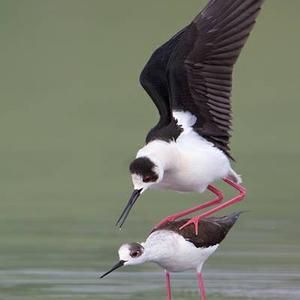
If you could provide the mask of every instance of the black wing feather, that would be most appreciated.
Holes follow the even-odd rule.
[[[216,245],[221,243],[240,216],[241,212],[235,212],[228,216],[218,217],[212,217],[206,218],[200,221],[198,227],[198,235],[195,234],[194,224],[192,224],[186,227],[181,230],[179,228],[185,224],[189,219],[184,219],[182,220],[169,222],[152,231],[153,232],[159,230],[169,230],[178,233],[184,237],[188,241],[194,244],[197,248],[208,247]]]
[[[197,116],[197,121],[194,125],[194,130],[221,149],[230,157],[229,143],[231,127],[231,105],[230,100],[232,85],[232,77],[233,67],[244,45],[255,22],[256,17],[264,0],[216,0],[209,2],[208,6],[196,17],[185,33],[169,61],[171,72],[169,76],[169,82],[172,92],[171,96],[174,109],[189,111]],[[184,89],[176,83],[180,81],[185,83]]]
[[[192,23],[181,31],[160,48],[156,50],[145,67],[141,75],[141,83],[155,103],[160,113],[160,122],[149,132],[148,140],[159,137],[163,127],[174,127],[174,121],[172,115],[172,110],[178,110],[189,111],[198,118],[193,128],[197,133],[213,143],[230,157],[229,143],[231,127],[231,104],[230,100],[232,85],[232,77],[233,67],[249,35],[264,0],[210,0],[202,12],[196,17]],[[169,132],[176,139],[179,131]]]
[[[176,139],[181,132],[181,130],[173,118],[172,115],[171,105],[169,97],[169,90],[166,70],[168,65],[170,56],[185,30],[184,28],[163,45],[156,50],[154,52],[145,66],[140,76],[140,83],[151,98],[159,111],[160,117],[159,121],[154,128],[151,129],[146,138],[147,143],[154,139],[160,138],[169,139]]]

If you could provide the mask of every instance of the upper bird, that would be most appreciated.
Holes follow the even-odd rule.
[[[230,162],[231,158],[229,144],[231,125],[231,97],[233,67],[253,27],[264,0],[210,0],[201,13],[197,15],[193,21],[155,51],[141,73],[140,82],[158,109],[160,117],[158,123],[149,132],[146,138],[146,145],[138,151],[136,158],[130,165],[134,190],[130,199],[116,224],[121,227],[140,194],[150,188],[169,189],[182,192],[202,192],[208,189],[217,195],[216,199],[185,212],[168,217],[164,222],[171,221],[186,214],[219,202],[223,199],[223,193],[210,184],[216,180],[223,179],[241,192],[239,196],[209,211],[206,216],[243,198],[245,191],[240,185],[241,179],[231,167]],[[190,220],[188,224],[194,223],[197,230],[198,221],[205,215],[201,215]]]

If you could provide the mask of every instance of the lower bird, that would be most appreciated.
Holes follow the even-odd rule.
[[[189,225],[180,230],[181,226],[190,220],[186,219],[175,221],[167,222],[152,231],[144,243],[133,243],[123,244],[119,249],[119,262],[107,272],[100,277],[103,278],[113,271],[123,266],[141,264],[147,262],[154,262],[166,270],[166,279],[167,299],[171,300],[172,296],[171,293],[170,272],[181,272],[191,270],[195,270],[197,273],[199,289],[200,289],[201,300],[206,300],[206,295],[202,273],[202,268],[204,263],[216,250],[222,241],[240,216],[240,211],[223,217],[210,217],[202,219],[198,224],[200,230],[198,235],[195,234],[193,226]]]
[[[158,109],[160,116],[158,123],[149,132],[146,138],[146,144],[138,152],[136,158],[130,165],[130,169],[134,190],[117,223],[121,227],[139,196],[149,189],[167,189],[179,192],[197,192],[202,193],[207,189],[217,195],[215,199],[193,209],[195,211],[220,203],[223,198],[222,192],[212,185],[216,181],[226,178],[225,182],[241,191],[240,178],[231,166],[231,158],[229,144],[231,133],[231,97],[233,68],[248,37],[254,25],[264,0],[209,0],[207,6],[195,17],[193,21],[155,51],[141,73],[140,80],[142,85]],[[241,195],[206,213],[188,221],[182,228],[193,223],[196,230],[200,219],[240,200],[245,196],[245,189]],[[183,216],[181,212],[168,217],[164,222],[173,221]]]

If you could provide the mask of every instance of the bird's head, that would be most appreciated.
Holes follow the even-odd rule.
[[[146,190],[154,184],[158,183],[162,178],[163,176],[163,168],[161,168],[159,163],[158,161],[154,162],[153,159],[151,159],[147,157],[140,157],[136,159],[130,164],[129,168],[132,178],[133,185],[135,190],[142,190],[142,192]]]
[[[119,262],[112,267],[109,271],[103,274],[100,278],[102,278],[109,274],[115,270],[123,266],[130,265],[136,265],[144,263],[147,259],[145,253],[144,248],[141,244],[137,243],[132,243],[128,244],[124,244],[120,247],[118,252],[119,254]]]
[[[117,226],[121,228],[125,221],[131,209],[134,205],[139,196],[145,191],[155,184],[159,183],[162,179],[164,171],[162,167],[158,161],[153,162],[153,158],[151,159],[147,157],[139,157],[134,160],[130,165],[129,169],[131,174],[134,188],[133,192],[131,196],[120,217],[117,222]]]

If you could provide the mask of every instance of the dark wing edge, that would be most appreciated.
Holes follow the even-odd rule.
[[[167,76],[167,66],[169,62],[170,56],[184,32],[186,28],[185,28],[180,31],[167,42],[157,49],[154,52],[142,71],[140,77],[140,83],[152,100],[159,111],[160,118],[158,123],[149,132],[146,138],[146,143],[150,142],[151,140],[159,138],[166,139],[176,139],[182,131],[175,120],[173,119],[170,101]]]
[[[186,223],[190,219],[185,219],[177,221],[169,222],[152,231],[153,232],[159,230],[169,230],[178,233],[184,237],[188,241],[195,245],[195,247],[200,248],[205,248],[219,244],[223,241],[226,236],[238,219],[242,212],[235,212],[227,216],[219,217],[214,217],[206,218],[200,221],[198,227],[199,231],[197,236],[195,233],[194,225],[192,224],[186,227],[181,230],[179,228]]]
[[[211,0],[206,7],[194,20],[185,33],[170,61],[170,81],[173,105],[175,109],[187,110],[196,115],[197,121],[194,125],[194,130],[224,152],[231,158],[230,153],[229,143],[231,127],[231,105],[230,101],[232,86],[232,77],[233,67],[255,23],[256,18],[260,10],[264,0]],[[186,86],[184,92],[182,87],[178,86],[178,78],[182,77],[182,63],[186,73]],[[185,57],[179,52],[186,52]]]

